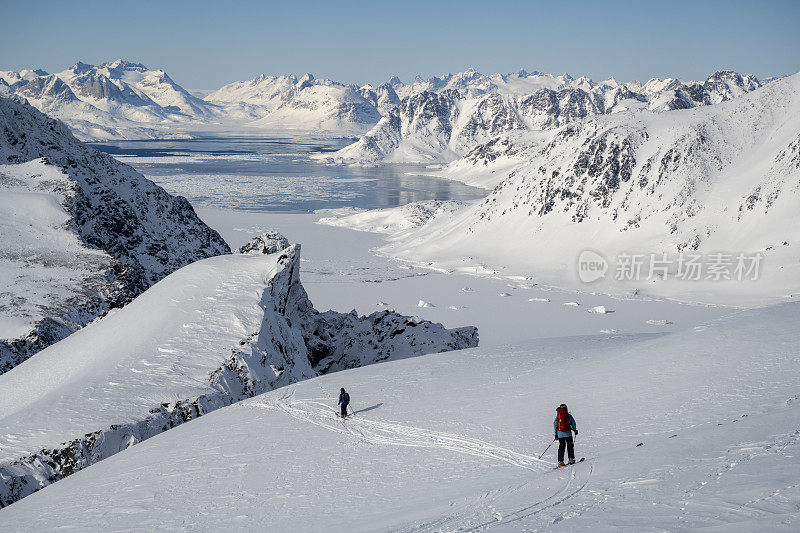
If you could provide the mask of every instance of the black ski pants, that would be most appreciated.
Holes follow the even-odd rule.
[[[570,437],[559,438],[558,459],[559,463],[564,461],[564,453],[566,447],[569,459],[574,461],[575,457],[573,438],[572,436],[568,436]]]
[[[347,411],[348,403],[342,403],[341,406],[341,417],[343,418],[347,416]]]

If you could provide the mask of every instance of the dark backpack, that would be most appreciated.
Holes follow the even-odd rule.
[[[569,420],[570,416],[566,408],[561,408],[557,408],[556,426],[558,431],[565,432],[570,432],[572,428]]]
[[[343,392],[341,398],[341,403],[346,404],[348,404],[350,400],[349,394],[347,392]]]

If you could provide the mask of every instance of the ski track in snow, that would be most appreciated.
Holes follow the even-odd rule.
[[[468,455],[492,459],[508,463],[518,467],[538,472],[547,471],[550,467],[550,462],[462,435],[452,434],[381,421],[371,420],[353,414],[346,421],[333,417],[337,410],[328,404],[314,400],[294,399],[292,390],[275,402],[268,399],[253,405],[276,407],[294,418],[308,422],[332,431],[348,435],[371,445],[380,444],[386,445],[444,449]]]
[[[565,484],[554,493],[521,508],[514,508],[512,504],[503,504],[504,500],[516,500],[525,499],[524,490],[534,488],[528,482],[495,490],[467,499],[459,504],[451,503],[451,512],[445,516],[434,520],[395,530],[399,533],[413,533],[425,531],[479,531],[515,523],[562,504],[579,493],[587,486],[593,467],[589,463],[588,470],[584,469],[570,468],[569,476]],[[502,508],[510,506],[512,510],[507,511]],[[561,517],[555,517],[554,522],[560,521]]]

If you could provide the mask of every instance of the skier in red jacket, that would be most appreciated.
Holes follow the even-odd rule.
[[[569,464],[575,464],[575,458],[573,437],[572,432],[577,436],[578,432],[576,423],[571,414],[569,414],[566,404],[561,404],[556,410],[556,417],[554,421],[554,437],[559,440],[558,457],[558,466],[565,466],[564,459],[564,451],[567,450],[569,459]]]

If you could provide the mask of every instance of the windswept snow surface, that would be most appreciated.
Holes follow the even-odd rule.
[[[54,345],[2,376],[0,399],[3,410],[0,463],[40,448],[51,448],[74,437],[118,423],[133,421],[161,403],[196,397],[210,389],[208,377],[240,342],[259,329],[265,313],[259,305],[270,278],[278,270],[274,256],[231,255],[196,262],[173,273],[129,304]]]
[[[75,475],[0,511],[0,521],[17,531],[38,531],[57,528],[149,530],[178,529],[374,531],[533,530],[585,531],[718,529],[723,530],[796,531],[800,516],[800,427],[798,303],[750,311],[674,334],[565,338],[428,356],[366,367],[305,381],[223,409],[157,437]],[[565,401],[578,422],[577,455],[587,461],[554,472],[555,449],[537,459],[552,438],[554,407]],[[334,417],[336,393],[342,385],[350,391],[354,416],[344,421]]]

